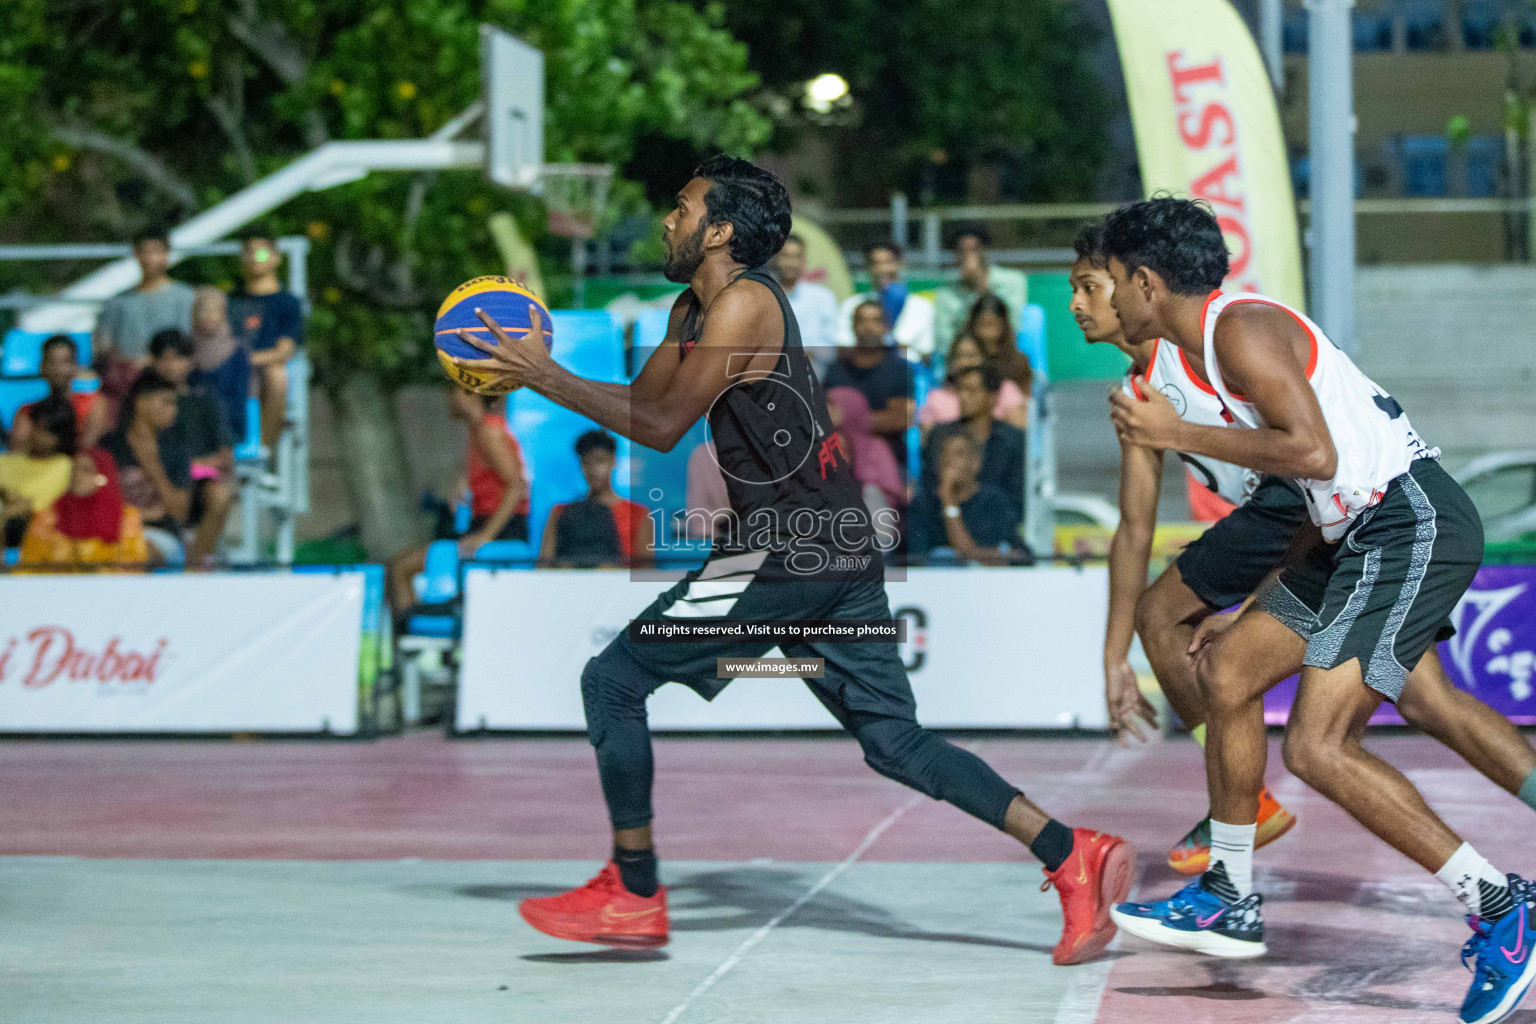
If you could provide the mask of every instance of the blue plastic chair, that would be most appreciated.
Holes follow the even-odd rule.
[[[492,563],[521,568],[532,568],[537,555],[536,551],[528,541],[514,540],[493,540],[484,544],[474,553],[472,561],[478,563]]]
[[[12,328],[6,332],[0,346],[0,376],[13,377],[35,376],[41,372],[42,345],[53,333],[26,331],[20,328]],[[82,366],[89,365],[91,354],[90,334],[86,332],[75,332],[68,334],[77,345],[78,361]]]
[[[416,595],[419,602],[426,604],[441,604],[455,599],[459,593],[458,570],[459,558],[457,542],[452,540],[433,541],[427,548],[423,570],[416,578]]]
[[[0,378],[0,426],[8,431],[12,425],[17,411],[23,406],[47,397],[50,391],[48,383],[43,378]]]

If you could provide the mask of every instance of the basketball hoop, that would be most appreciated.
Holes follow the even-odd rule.
[[[547,210],[547,230],[553,235],[574,239],[591,239],[597,234],[605,210],[614,169],[612,165],[567,163],[563,164],[547,164],[542,167],[540,193]]]

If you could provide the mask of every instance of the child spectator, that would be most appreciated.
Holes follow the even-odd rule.
[[[945,438],[964,433],[981,451],[979,482],[999,488],[1014,508],[1015,525],[1023,519],[1025,436],[1023,431],[993,417],[1002,382],[997,366],[989,362],[950,375],[949,384],[958,398],[960,417],[956,422],[937,426],[931,431],[924,453],[921,491],[931,496],[938,494],[937,454],[941,451]]]
[[[519,442],[507,426],[505,396],[483,396],[455,387],[449,391],[449,415],[469,427],[465,474],[455,492],[455,500],[467,490],[471,498],[471,517],[468,530],[458,537],[461,558],[471,558],[481,545],[492,540],[527,540],[530,487]],[[401,615],[416,604],[413,579],[425,566],[427,545],[419,545],[396,554],[387,565],[387,587],[395,614]],[[454,539],[451,521],[439,529],[437,539]]]
[[[645,506],[623,499],[613,490],[611,478],[616,464],[616,441],[606,431],[594,429],[581,435],[574,446],[589,491],[581,501],[553,506],[545,526],[539,560],[541,566],[590,568],[604,566],[650,567],[654,562],[654,528]]]
[[[74,409],[68,399],[52,396],[35,404],[27,437],[17,449],[0,455],[0,518],[3,522],[4,547],[19,547],[33,514],[49,507],[69,489],[72,460],[75,453],[77,427]]]
[[[69,489],[49,508],[35,514],[22,543],[19,561],[20,566],[48,567],[100,565],[141,566],[149,561],[146,538],[138,511],[123,500],[113,459],[99,447],[75,455]]]
[[[176,388],[176,414],[174,424],[158,439],[161,449],[168,445],[186,453],[189,460],[196,531],[188,549],[187,563],[200,568],[212,561],[234,502],[232,441],[216,399],[206,393],[189,387],[187,381],[193,365],[193,344],[180,330],[170,329],[159,333],[151,340],[151,369],[170,381]]]
[[[227,298],[219,289],[205,286],[196,289],[192,324],[193,368],[187,382],[192,388],[205,391],[216,399],[224,422],[232,436],[239,438],[246,436],[246,401],[251,393],[252,368],[250,354],[236,339],[230,327]]]
[[[968,435],[957,431],[937,440],[937,491],[921,494],[909,509],[907,547],[909,560],[921,564],[936,547],[950,547],[961,560],[1000,565],[1009,560],[1001,545],[1018,545],[1018,522],[1011,502],[1001,490],[978,479],[982,464],[980,449]]]
[[[162,229],[149,229],[139,233],[133,240],[133,254],[141,269],[141,281],[135,288],[108,300],[102,307],[93,336],[94,358],[103,380],[103,390],[115,399],[125,394],[138,370],[147,365],[149,340],[159,331],[167,328],[190,329],[193,288],[169,277],[170,249],[168,234]]]
[[[82,376],[76,343],[69,335],[59,334],[44,340],[41,355],[41,375],[49,384],[51,397],[64,397],[70,402],[76,413],[78,447],[82,449],[92,447],[108,428],[111,419],[108,401],[101,394],[99,389],[84,393],[73,390],[74,382]],[[24,444],[37,403],[30,403],[19,408],[13,423],[11,444],[19,448]]]
[[[931,390],[917,414],[917,421],[925,439],[930,429],[938,424],[955,422],[960,416],[958,399],[953,388],[947,384]],[[1022,429],[1026,428],[1028,416],[1028,397],[1013,380],[1004,379],[1001,383],[997,403],[993,410],[993,418]],[[960,371],[979,367],[985,360],[979,344],[968,335],[961,334],[951,346],[945,362],[947,374],[951,377]]]
[[[186,552],[181,535],[182,527],[194,519],[190,456],[178,434],[171,429],[176,423],[177,386],[154,369],[145,369],[133,382],[122,402],[118,428],[102,438],[101,447],[115,460],[124,499],[139,510],[154,563],[178,565],[186,563]]]
[[[899,509],[906,505],[906,491],[903,475],[889,447],[871,432],[871,415],[869,405],[862,393],[852,387],[838,386],[827,390],[828,407],[833,426],[842,441],[855,479],[861,487],[866,504],[872,515],[881,508]]]
[[[256,377],[262,412],[261,442],[269,447],[275,444],[285,427],[288,389],[287,363],[304,343],[304,326],[302,308],[298,298],[283,288],[279,275],[283,258],[269,238],[253,235],[242,243],[240,266],[245,289],[229,299],[229,319],[233,333],[249,352],[251,369]]]

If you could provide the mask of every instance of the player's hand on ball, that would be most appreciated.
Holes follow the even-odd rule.
[[[1120,440],[1126,443],[1155,448],[1176,447],[1175,438],[1182,421],[1171,402],[1159,391],[1148,388],[1143,399],[1134,399],[1119,391],[1112,392],[1109,398],[1111,419]]]
[[[546,343],[544,327],[540,313],[536,307],[530,306],[530,329],[520,336],[509,335],[486,311],[476,308],[475,313],[491,332],[494,343],[484,341],[461,329],[456,333],[461,340],[485,353],[488,358],[463,362],[466,368],[489,374],[498,374],[526,383],[535,382],[552,362]]]
[[[1106,702],[1110,726],[1121,745],[1133,738],[1139,742],[1148,739],[1142,723],[1155,729],[1158,725],[1156,711],[1141,690],[1135,673],[1128,662],[1122,661],[1117,664],[1105,664]]]

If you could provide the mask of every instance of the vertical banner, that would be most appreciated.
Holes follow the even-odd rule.
[[[1271,83],[1250,32],[1228,0],[1108,0],[1125,79],[1145,194],[1164,192],[1208,201],[1219,219],[1232,259],[1226,289],[1261,292],[1304,310],[1305,296],[1295,208],[1287,155]]]

